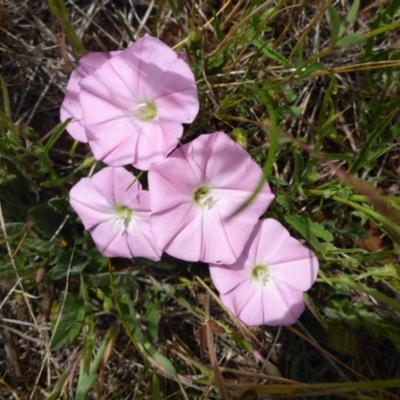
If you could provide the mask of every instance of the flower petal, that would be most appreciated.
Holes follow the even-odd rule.
[[[123,52],[120,56],[131,64],[137,72],[135,78],[137,85],[138,91],[141,97],[149,101],[153,101],[160,96],[171,93],[170,92],[160,91],[160,83],[169,72],[170,67],[178,58],[177,54],[173,50],[158,39],[146,34]],[[128,86],[132,81],[132,76],[127,75],[123,76]],[[174,71],[172,77],[169,75],[167,79],[172,79],[180,74]],[[193,75],[191,80],[195,81]],[[179,60],[183,63],[185,61]]]
[[[223,295],[221,295],[221,299],[226,306],[243,322],[249,326],[269,325],[272,326],[284,325],[284,326],[293,324],[300,316],[304,310],[305,305],[302,296],[302,292],[291,289],[284,286],[279,287],[272,281],[265,286],[245,281],[233,291]]]
[[[60,109],[60,119],[62,123],[69,118],[73,118],[71,122],[68,125],[67,129],[71,136],[76,140],[86,143],[87,141],[83,119],[81,106],[79,98],[80,87],[79,82],[84,78],[92,73],[105,62],[110,58],[118,54],[119,50],[114,52],[99,52],[89,53],[81,58],[78,66],[71,74],[66,89],[66,94]]]
[[[132,255],[132,257],[144,257],[156,261],[161,258],[162,251],[156,244],[154,237],[151,231],[149,222],[150,220],[150,212],[141,212],[135,211],[134,216],[134,221],[130,225],[127,231],[127,242]]]
[[[117,167],[129,164],[135,164],[137,159],[137,143],[140,133],[143,128],[144,123],[137,122],[129,118],[121,118],[116,120],[94,126],[86,129],[89,140],[89,144],[95,158],[102,161],[107,164],[112,166]]]
[[[226,294],[230,292],[240,285],[243,281],[248,281],[248,274],[245,268],[243,267],[244,257],[242,256],[235,263],[228,265],[209,264],[210,273],[211,277],[216,288],[221,295]]]
[[[161,211],[156,216],[153,212],[150,219],[150,225],[158,247],[174,257],[189,261],[198,261],[200,256],[201,242],[197,240],[199,229],[201,229],[201,218],[196,211],[194,206],[189,203],[182,203],[175,207],[173,213],[169,210]],[[176,213],[179,213],[184,218],[176,218]]]
[[[126,231],[121,229],[121,224],[115,219],[114,219],[107,222],[99,224],[91,229],[90,232],[98,250],[106,257],[115,257],[132,258],[134,256],[128,244],[130,237]]]

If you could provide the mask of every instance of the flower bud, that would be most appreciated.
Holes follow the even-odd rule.
[[[244,148],[248,147],[247,146],[247,137],[245,132],[243,129],[237,128],[238,129],[234,129],[231,134],[231,138],[237,143]]]
[[[199,29],[194,29],[196,30],[191,31],[188,36],[187,39],[187,46],[193,50],[199,50],[202,46],[203,42],[203,38],[202,33]]]

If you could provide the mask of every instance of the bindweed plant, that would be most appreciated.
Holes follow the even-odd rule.
[[[398,122],[399,63],[396,45],[400,6],[395,3],[325,2],[314,4],[284,1],[192,2],[165,1],[136,4],[50,1],[31,10],[26,4],[5,6],[8,53],[4,55],[0,117],[1,225],[0,316],[3,357],[0,393],[5,398],[85,399],[90,398],[201,398],[241,399],[306,397],[395,398],[399,395],[400,323],[398,245],[400,241]],[[41,42],[29,66],[19,46]],[[35,37],[23,27],[35,25]],[[23,72],[16,80],[15,65]]]

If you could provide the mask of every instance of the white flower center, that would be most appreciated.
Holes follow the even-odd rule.
[[[141,102],[134,107],[132,108],[133,114],[143,121],[152,121],[156,119],[158,114],[158,111],[156,106],[155,103],[151,102]]]
[[[197,188],[194,193],[193,198],[196,204],[200,205],[202,207],[206,207],[207,209],[211,209],[214,205],[218,199],[214,199],[214,198],[209,188],[207,187],[202,186],[202,187]]]
[[[128,226],[132,220],[134,216],[134,211],[129,208],[125,206],[121,205],[116,207],[116,213],[117,215],[116,220],[121,224],[125,225],[126,230]]]
[[[269,272],[268,267],[264,265],[257,265],[255,266],[254,266],[251,272],[251,275],[252,279],[258,283],[261,283],[264,287],[269,281],[270,276]]]

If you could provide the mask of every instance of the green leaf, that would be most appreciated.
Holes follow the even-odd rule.
[[[318,250],[322,250],[321,244],[320,244],[318,240],[315,236],[311,231],[310,227],[308,225],[304,224],[304,221],[299,217],[301,216],[295,216],[287,214],[283,215],[283,217],[287,224],[288,224],[302,236],[307,240],[307,241],[313,248]]]
[[[167,0],[170,7],[173,13],[173,16],[177,19],[179,20],[180,12],[182,6],[181,1],[182,0]]]
[[[155,374],[153,374],[152,381],[152,399],[155,400],[159,400],[161,399],[160,394],[160,383],[157,375]]]
[[[148,292],[146,295],[146,311],[144,319],[147,323],[147,337],[150,342],[153,343],[157,342],[158,332],[160,307],[158,298],[156,293],[152,292]]]
[[[354,331],[344,324],[337,321],[327,321],[328,327],[326,331],[326,337],[324,341],[326,345],[327,345],[334,350],[347,355],[356,356],[358,353],[361,346],[360,342],[357,340],[357,336]]]
[[[134,35],[133,37],[132,31],[126,23],[121,13],[117,10],[115,12],[118,20],[121,25],[123,29],[127,35],[130,41],[133,43],[135,42]]]
[[[11,242],[24,234],[27,228],[27,226],[25,223],[21,223],[17,222],[18,223],[6,223],[5,226],[5,230],[7,234],[7,238],[4,238],[3,231],[4,230],[0,229],[0,246],[4,245],[7,242]]]
[[[302,176],[304,172],[304,164],[303,155],[297,150],[296,149],[293,153],[294,157],[294,167],[293,186],[297,188],[298,185],[301,185],[302,181]]]
[[[71,345],[79,335],[82,329],[87,311],[87,307],[81,302],[77,302],[69,293],[66,298],[64,306],[60,313],[62,313],[57,326],[56,325],[58,318],[57,314],[52,320],[52,329],[55,329],[51,341],[51,349],[54,349],[64,344]]]
[[[378,139],[386,128],[389,125],[393,118],[398,112],[397,110],[394,110],[382,120],[380,124],[371,132],[368,135],[364,143],[362,148],[359,153],[357,158],[351,166],[350,165],[349,173],[354,174],[363,166],[366,164],[369,159],[369,155],[373,146]],[[387,149],[387,146],[384,146],[384,149]]]
[[[267,42],[265,42],[260,38],[262,37],[257,37],[259,38],[254,39],[252,43],[256,47],[261,50],[264,54],[264,55],[270,59],[274,60],[286,67],[291,68],[294,66],[285,58],[279,53],[270,47],[268,46]]]
[[[41,233],[47,237],[51,238],[60,227],[65,218],[65,216],[59,213],[52,207],[48,205],[44,204],[42,205],[38,205],[32,208],[28,212],[29,216],[33,221],[36,229]]]
[[[292,208],[292,205],[291,207],[292,200],[290,196],[284,195],[278,195],[275,200],[275,201],[283,207],[286,212],[291,212]]]
[[[317,250],[321,250],[321,245],[317,238],[321,239],[328,242],[333,241],[333,235],[328,231],[321,225],[313,221],[309,218],[305,216],[299,215],[294,215],[286,214],[282,216],[286,222],[294,229],[299,233]]]
[[[307,293],[303,293],[303,298],[307,307],[315,318],[321,325],[323,327],[328,330],[328,326],[327,323],[323,318],[318,308],[315,304],[310,296]]]
[[[67,119],[67,120],[55,127],[51,135],[44,148],[44,150],[47,154],[51,149],[62,134],[64,133],[65,129],[71,120],[72,118]]]
[[[351,8],[348,14],[345,19],[344,23],[341,26],[339,32],[339,37],[342,37],[343,35],[351,24],[355,20],[360,4],[360,0],[353,0]]]
[[[317,71],[325,69],[325,65],[324,64],[320,62],[317,62],[310,65],[303,70],[300,75],[301,78],[305,78]]]
[[[346,36],[338,40],[336,44],[337,47],[345,47],[347,46],[359,44],[365,41],[366,40],[363,35],[359,34],[353,34]]]
[[[332,43],[335,44],[339,38],[340,22],[340,18],[338,13],[335,8],[331,5],[328,6],[328,11],[330,19],[330,26]]]
[[[11,263],[0,265],[0,280],[15,280],[19,277],[25,277],[33,275],[37,270],[43,266],[41,263],[36,263],[25,265],[26,260],[19,257],[14,260],[14,261],[18,274],[17,278],[14,267]]]

